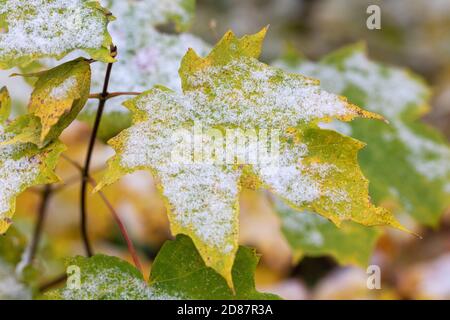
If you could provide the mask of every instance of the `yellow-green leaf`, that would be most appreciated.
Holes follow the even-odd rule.
[[[264,28],[260,33],[238,39],[232,32],[228,32],[206,58],[201,58],[191,49],[183,59],[180,69],[183,91],[182,95],[164,87],[156,87],[123,104],[133,112],[133,126],[121,133],[109,142],[117,154],[109,162],[109,167],[98,189],[115,181],[125,174],[142,169],[150,170],[158,178],[161,192],[167,201],[172,232],[190,235],[206,264],[226,278],[231,287],[232,283],[231,270],[238,245],[238,197],[242,181],[259,180],[259,184],[273,191],[295,208],[311,209],[338,224],[346,219],[368,225],[390,225],[402,228],[386,209],[374,207],[369,201],[367,181],[362,174],[357,163],[357,153],[364,144],[335,132],[320,129],[317,123],[337,119],[349,121],[357,117],[382,119],[377,115],[363,110],[340,97],[321,90],[318,81],[271,67],[257,60],[266,31]],[[203,133],[215,129],[219,135],[233,128],[262,134],[266,129],[278,133],[279,153],[267,155],[267,159],[253,162],[240,155],[226,161],[216,153],[214,161],[198,158],[198,151],[191,147],[198,139],[197,130],[200,125]],[[173,153],[180,145],[189,151],[189,161],[183,162],[173,158]],[[180,129],[194,139],[179,142],[173,135]],[[253,154],[257,145],[250,142],[246,145]],[[207,138],[200,136],[200,142],[206,142]]]
[[[0,69],[7,69],[17,66],[25,66],[37,59],[47,57],[61,58],[73,50],[80,49],[86,52],[94,59],[109,62],[114,61],[109,52],[112,41],[107,29],[107,25],[113,18],[109,12],[100,6],[99,2],[95,0],[0,0],[0,24],[4,30],[0,35]]]
[[[76,117],[83,107],[88,99],[90,90],[91,71],[89,62],[81,58],[63,64],[50,70],[39,73],[37,81],[29,103],[29,112],[39,118],[42,126],[41,130],[40,141],[41,145],[49,136],[58,136],[62,128],[66,128]]]

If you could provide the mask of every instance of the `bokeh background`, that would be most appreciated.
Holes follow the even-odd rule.
[[[367,43],[371,57],[377,61],[409,68],[424,77],[433,90],[430,113],[422,119],[450,139],[450,1],[443,0],[199,0],[192,32],[213,45],[229,28],[239,35],[255,32],[270,23],[270,30],[265,43],[262,61],[270,62],[282,56],[287,47],[295,47],[313,61],[341,46],[363,40]],[[276,293],[287,299],[418,299],[425,298],[450,299],[450,211],[444,212],[437,228],[415,227],[422,239],[403,233],[387,229],[378,240],[371,262],[380,266],[382,271],[382,290],[369,290],[366,285],[367,276],[365,268],[338,264],[331,256],[306,257],[294,264],[292,253],[280,229],[280,222],[265,192],[245,191],[241,197],[241,243],[256,248],[262,256],[256,275],[257,287],[261,290]],[[150,174],[144,172],[127,176],[114,186],[106,190],[106,194],[122,218],[138,248],[148,274],[153,259],[164,241],[171,238],[163,202],[157,194]],[[51,198],[49,214],[46,220],[44,237],[38,261],[42,270],[38,280],[43,283],[59,275],[64,270],[61,258],[83,252],[79,237],[78,171],[63,161],[57,170],[67,185]],[[95,251],[119,256],[129,260],[126,247],[108,210],[95,194],[89,197],[89,230],[94,241]],[[23,194],[18,201],[15,226],[30,236],[40,199],[37,188]],[[90,133],[90,127],[82,122],[76,122],[63,134],[63,140],[69,147],[68,156],[82,163]],[[7,84],[12,93],[17,114],[25,108],[31,89],[21,78],[7,78],[11,72],[0,71],[0,84]],[[367,30],[366,25],[366,7],[371,4],[378,4],[382,11],[382,30]],[[96,178],[113,152],[104,144],[99,142],[96,147],[93,166]]]

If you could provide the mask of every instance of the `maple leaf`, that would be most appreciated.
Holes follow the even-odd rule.
[[[2,145],[3,141],[8,141],[14,139],[14,134],[7,125],[0,123],[0,234],[4,234],[12,223],[11,219],[15,210],[15,200],[18,195],[26,189],[34,185],[51,183],[59,181],[54,171],[59,155],[64,151],[65,147],[58,141],[50,143],[47,147],[40,149],[35,144],[17,142],[6,145]],[[3,102],[0,111],[3,114]]]
[[[450,205],[450,149],[447,142],[437,131],[418,121],[429,109],[428,104],[430,92],[424,81],[417,76],[405,70],[373,62],[367,56],[366,47],[361,43],[338,50],[330,54],[317,63],[310,62],[294,53],[290,54],[290,58],[276,63],[288,70],[302,73],[320,79],[323,88],[332,92],[345,95],[354,103],[365,107],[369,110],[383,115],[389,120],[390,125],[380,122],[358,120],[349,124],[333,123],[329,127],[351,135],[368,143],[367,147],[361,152],[359,159],[363,171],[370,181],[370,193],[376,203],[393,203],[398,207],[398,211],[408,213],[421,223],[432,226],[436,226],[444,209]]]
[[[363,267],[367,267],[378,239],[381,232],[373,227],[367,227],[350,221],[344,222],[340,228],[336,226],[328,220],[314,213],[305,211],[301,212],[295,210],[277,200],[276,211],[281,220],[282,226],[282,231],[293,253],[294,260],[295,264],[305,256],[320,256],[329,255],[335,258],[337,262],[343,265],[355,265]]]
[[[231,269],[238,246],[238,199],[241,181],[256,181],[255,186],[260,185],[273,191],[294,207],[311,209],[338,224],[345,219],[368,225],[387,224],[402,228],[387,210],[371,205],[367,192],[368,184],[358,168],[357,153],[363,143],[334,132],[320,129],[316,124],[320,121],[329,121],[334,118],[348,121],[356,117],[381,118],[348,103],[344,98],[322,91],[317,81],[271,67],[258,61],[266,28],[259,33],[239,39],[231,32],[227,33],[206,58],[201,58],[192,50],[188,51],[181,64],[180,72],[183,88],[183,95],[159,86],[123,104],[133,112],[133,126],[122,132],[109,142],[117,153],[109,162],[109,167],[96,190],[114,182],[125,174],[142,169],[150,170],[159,180],[159,188],[167,201],[172,232],[187,234],[192,238],[205,262],[226,278],[232,286]],[[257,164],[241,166],[235,163],[213,164],[206,162],[181,163],[173,160],[173,151],[178,147],[173,133],[181,128],[191,132],[194,122],[200,123],[206,128],[275,129],[281,131],[279,159],[276,165]]]
[[[7,69],[17,66],[24,66],[39,58],[48,57],[61,58],[73,50],[82,49],[94,59],[106,62],[111,62],[115,61],[110,55],[109,51],[112,41],[107,31],[107,25],[113,18],[111,14],[101,7],[98,1],[92,0],[0,0],[0,25],[5,31],[0,33],[0,69]]]
[[[256,292],[253,276],[259,259],[254,250],[240,246],[233,269],[235,291],[230,290],[225,280],[211,268],[207,268],[192,242],[188,237],[180,235],[173,241],[167,241],[161,249],[153,263],[149,283],[146,283],[139,271],[128,263],[117,258],[103,255],[96,255],[90,258],[76,257],[68,260],[66,265],[78,267],[80,272],[80,288],[67,287],[47,294],[50,299],[63,299],[67,300],[76,299],[88,300],[99,299],[168,300],[187,299],[192,300],[200,299],[207,300],[218,299],[223,300],[236,299],[240,300],[247,299],[279,299],[276,295]]]

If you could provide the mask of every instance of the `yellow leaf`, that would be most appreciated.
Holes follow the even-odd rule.
[[[85,104],[89,96],[90,88],[91,72],[89,62],[81,58],[63,64],[55,68],[39,73],[37,81],[29,103],[29,111],[39,118],[42,126],[40,138],[40,142],[43,143],[53,128],[58,125],[59,126],[66,127],[68,123],[71,123]]]

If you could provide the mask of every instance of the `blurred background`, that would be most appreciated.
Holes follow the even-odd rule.
[[[367,43],[370,55],[374,60],[407,68],[424,77],[433,90],[430,112],[422,119],[450,139],[450,1],[445,0],[197,0],[196,18],[190,31],[212,45],[229,29],[240,35],[256,32],[269,23],[271,28],[265,42],[262,60],[269,63],[283,56],[287,47],[293,47],[313,61],[338,48],[363,40]],[[367,276],[365,267],[339,262],[333,256],[316,254],[296,260],[281,230],[281,222],[265,192],[245,190],[241,197],[241,243],[254,247],[262,256],[256,275],[257,287],[261,290],[276,293],[287,299],[420,299],[425,298],[450,299],[450,210],[446,210],[435,228],[416,225],[414,230],[421,235],[422,239],[400,232],[384,229],[381,236],[376,239],[375,249],[368,262],[380,265],[382,272],[382,289],[369,291],[366,284]],[[106,194],[123,220],[138,248],[148,274],[153,260],[163,242],[171,237],[163,203],[157,194],[150,174],[144,172],[130,175],[106,190]],[[83,252],[79,237],[78,171],[63,161],[57,170],[67,185],[52,196],[45,226],[45,232],[38,262],[43,271],[39,276],[39,282],[46,283],[64,271],[61,258]],[[89,195],[89,230],[95,242],[95,251],[130,259],[123,241],[109,211],[96,195]],[[40,201],[39,190],[29,190],[18,199],[15,226],[28,236],[31,232]],[[84,159],[90,128],[85,122],[75,122],[64,134],[62,139],[69,147],[68,155],[80,163]],[[11,71],[0,71],[0,85],[7,85],[12,92],[17,113],[25,109],[31,89],[21,78],[7,78]],[[96,148],[93,166],[96,178],[112,153],[111,149],[99,141]],[[366,26],[366,9],[372,3],[381,7],[381,30],[368,30]]]

